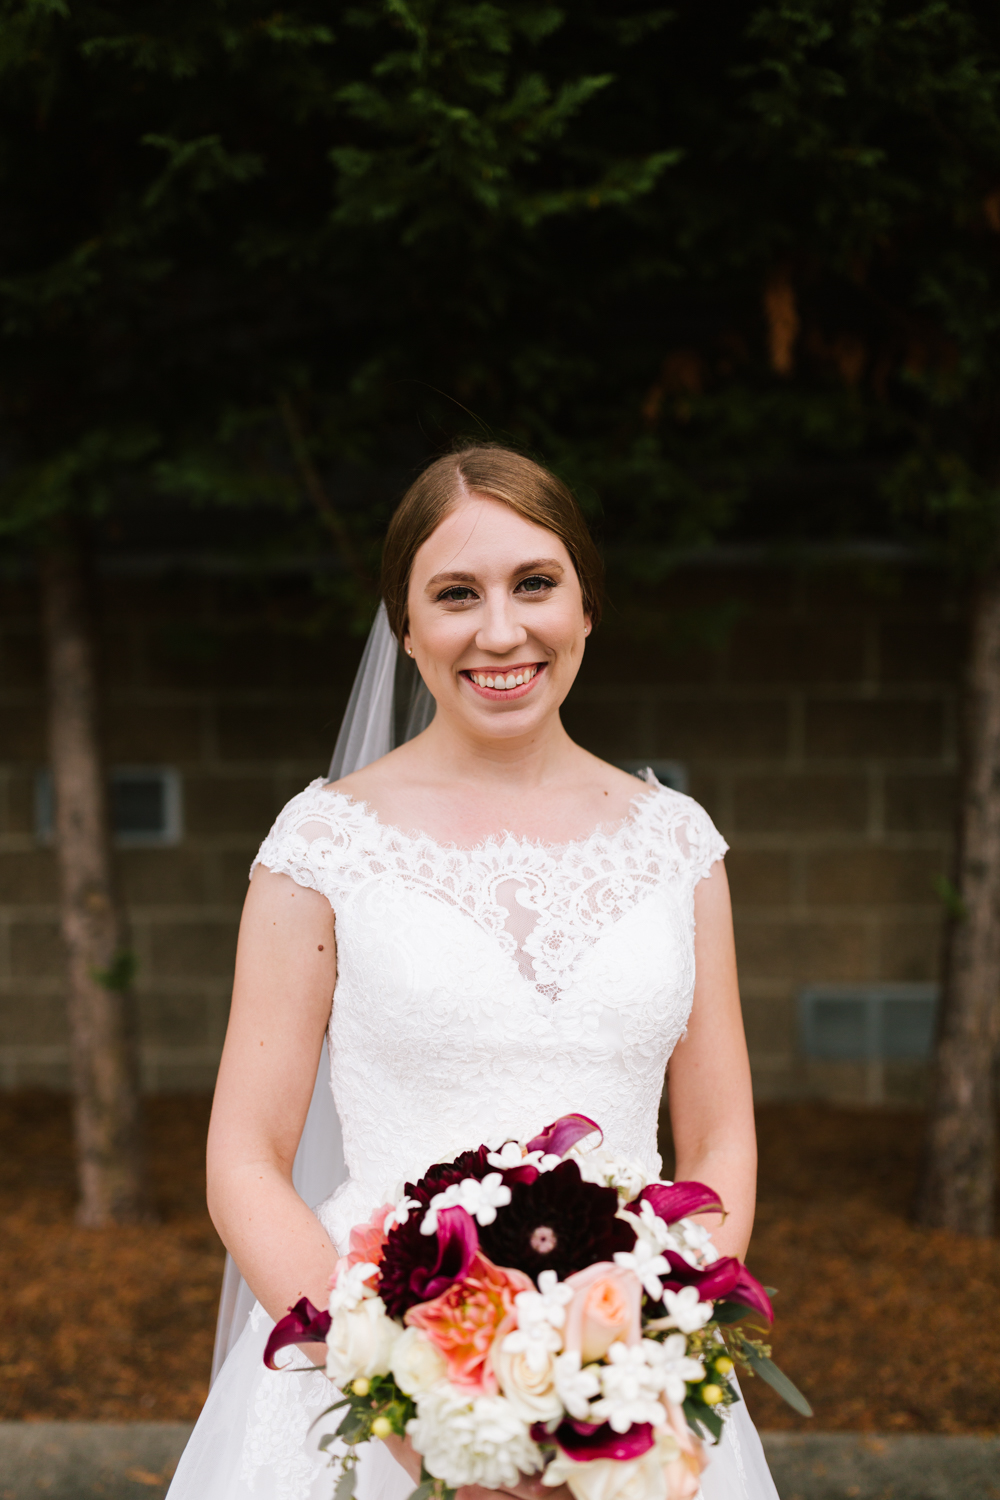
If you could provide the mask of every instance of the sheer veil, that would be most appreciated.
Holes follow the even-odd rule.
[[[330,763],[327,781],[334,781],[364,767],[425,729],[433,716],[435,703],[412,662],[401,653],[389,624],[384,604],[380,604],[358,669]],[[329,1058],[324,1044],[309,1110],[293,1166],[293,1184],[300,1195],[310,1206],[323,1202],[347,1176],[340,1125],[330,1086]],[[227,1254],[221,1294],[211,1376],[213,1382],[240,1334],[255,1300],[231,1256]]]

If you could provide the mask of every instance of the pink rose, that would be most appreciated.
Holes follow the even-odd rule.
[[[450,1286],[437,1298],[410,1308],[403,1319],[407,1325],[420,1328],[441,1352],[447,1364],[449,1380],[456,1386],[477,1395],[495,1395],[498,1389],[497,1380],[488,1357],[498,1328],[512,1312],[515,1296],[521,1291],[534,1290],[532,1280],[522,1272],[497,1267],[480,1253],[476,1255],[466,1276]]]
[[[600,1262],[567,1277],[565,1284],[574,1290],[573,1300],[568,1304],[563,1336],[565,1349],[579,1351],[583,1365],[601,1359],[614,1341],[634,1346],[641,1341],[641,1314],[642,1286],[634,1272],[617,1266],[610,1262]]]

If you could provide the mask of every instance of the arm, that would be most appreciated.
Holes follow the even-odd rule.
[[[214,1098],[207,1150],[207,1198],[212,1220],[251,1289],[276,1321],[303,1295],[325,1308],[328,1282],[338,1258],[326,1232],[292,1186],[292,1166],[310,1102],[336,979],[334,915],[328,901],[316,892],[258,866],[250,883],[240,927],[231,1013]],[[308,1346],[321,1354],[323,1346]]]
[[[693,1004],[686,1036],[675,1048],[668,1070],[670,1116],[676,1145],[676,1180],[701,1180],[716,1190],[729,1213],[721,1227],[718,1215],[704,1216],[720,1253],[744,1258],[751,1235],[755,1204],[757,1156],[750,1071],[740,1007],[729,888],[723,863],[719,861],[695,889],[695,945],[696,979]]]

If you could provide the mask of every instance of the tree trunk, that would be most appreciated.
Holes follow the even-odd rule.
[[[917,1202],[917,1218],[922,1224],[980,1236],[992,1235],[994,1225],[997,1129],[994,1072],[1000,1029],[1000,570],[994,568],[983,580],[973,602],[969,653],[963,703],[964,771],[959,818],[956,891],[949,927],[942,1012],[939,1024],[925,1167]]]
[[[77,1219],[88,1227],[127,1222],[147,1217],[140,1137],[140,1111],[131,997],[132,958],[125,945],[121,912],[115,895],[110,843],[107,785],[100,744],[95,653],[83,554],[68,535],[41,559],[41,590],[49,676],[49,747],[55,803],[54,833],[60,879],[61,927],[67,957],[68,1009],[80,1199]]]

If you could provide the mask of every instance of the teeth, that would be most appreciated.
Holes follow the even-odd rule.
[[[520,673],[499,674],[495,676],[479,673],[470,673],[471,679],[481,687],[494,688],[498,690],[508,690],[531,681],[537,674],[538,667],[533,666]]]

